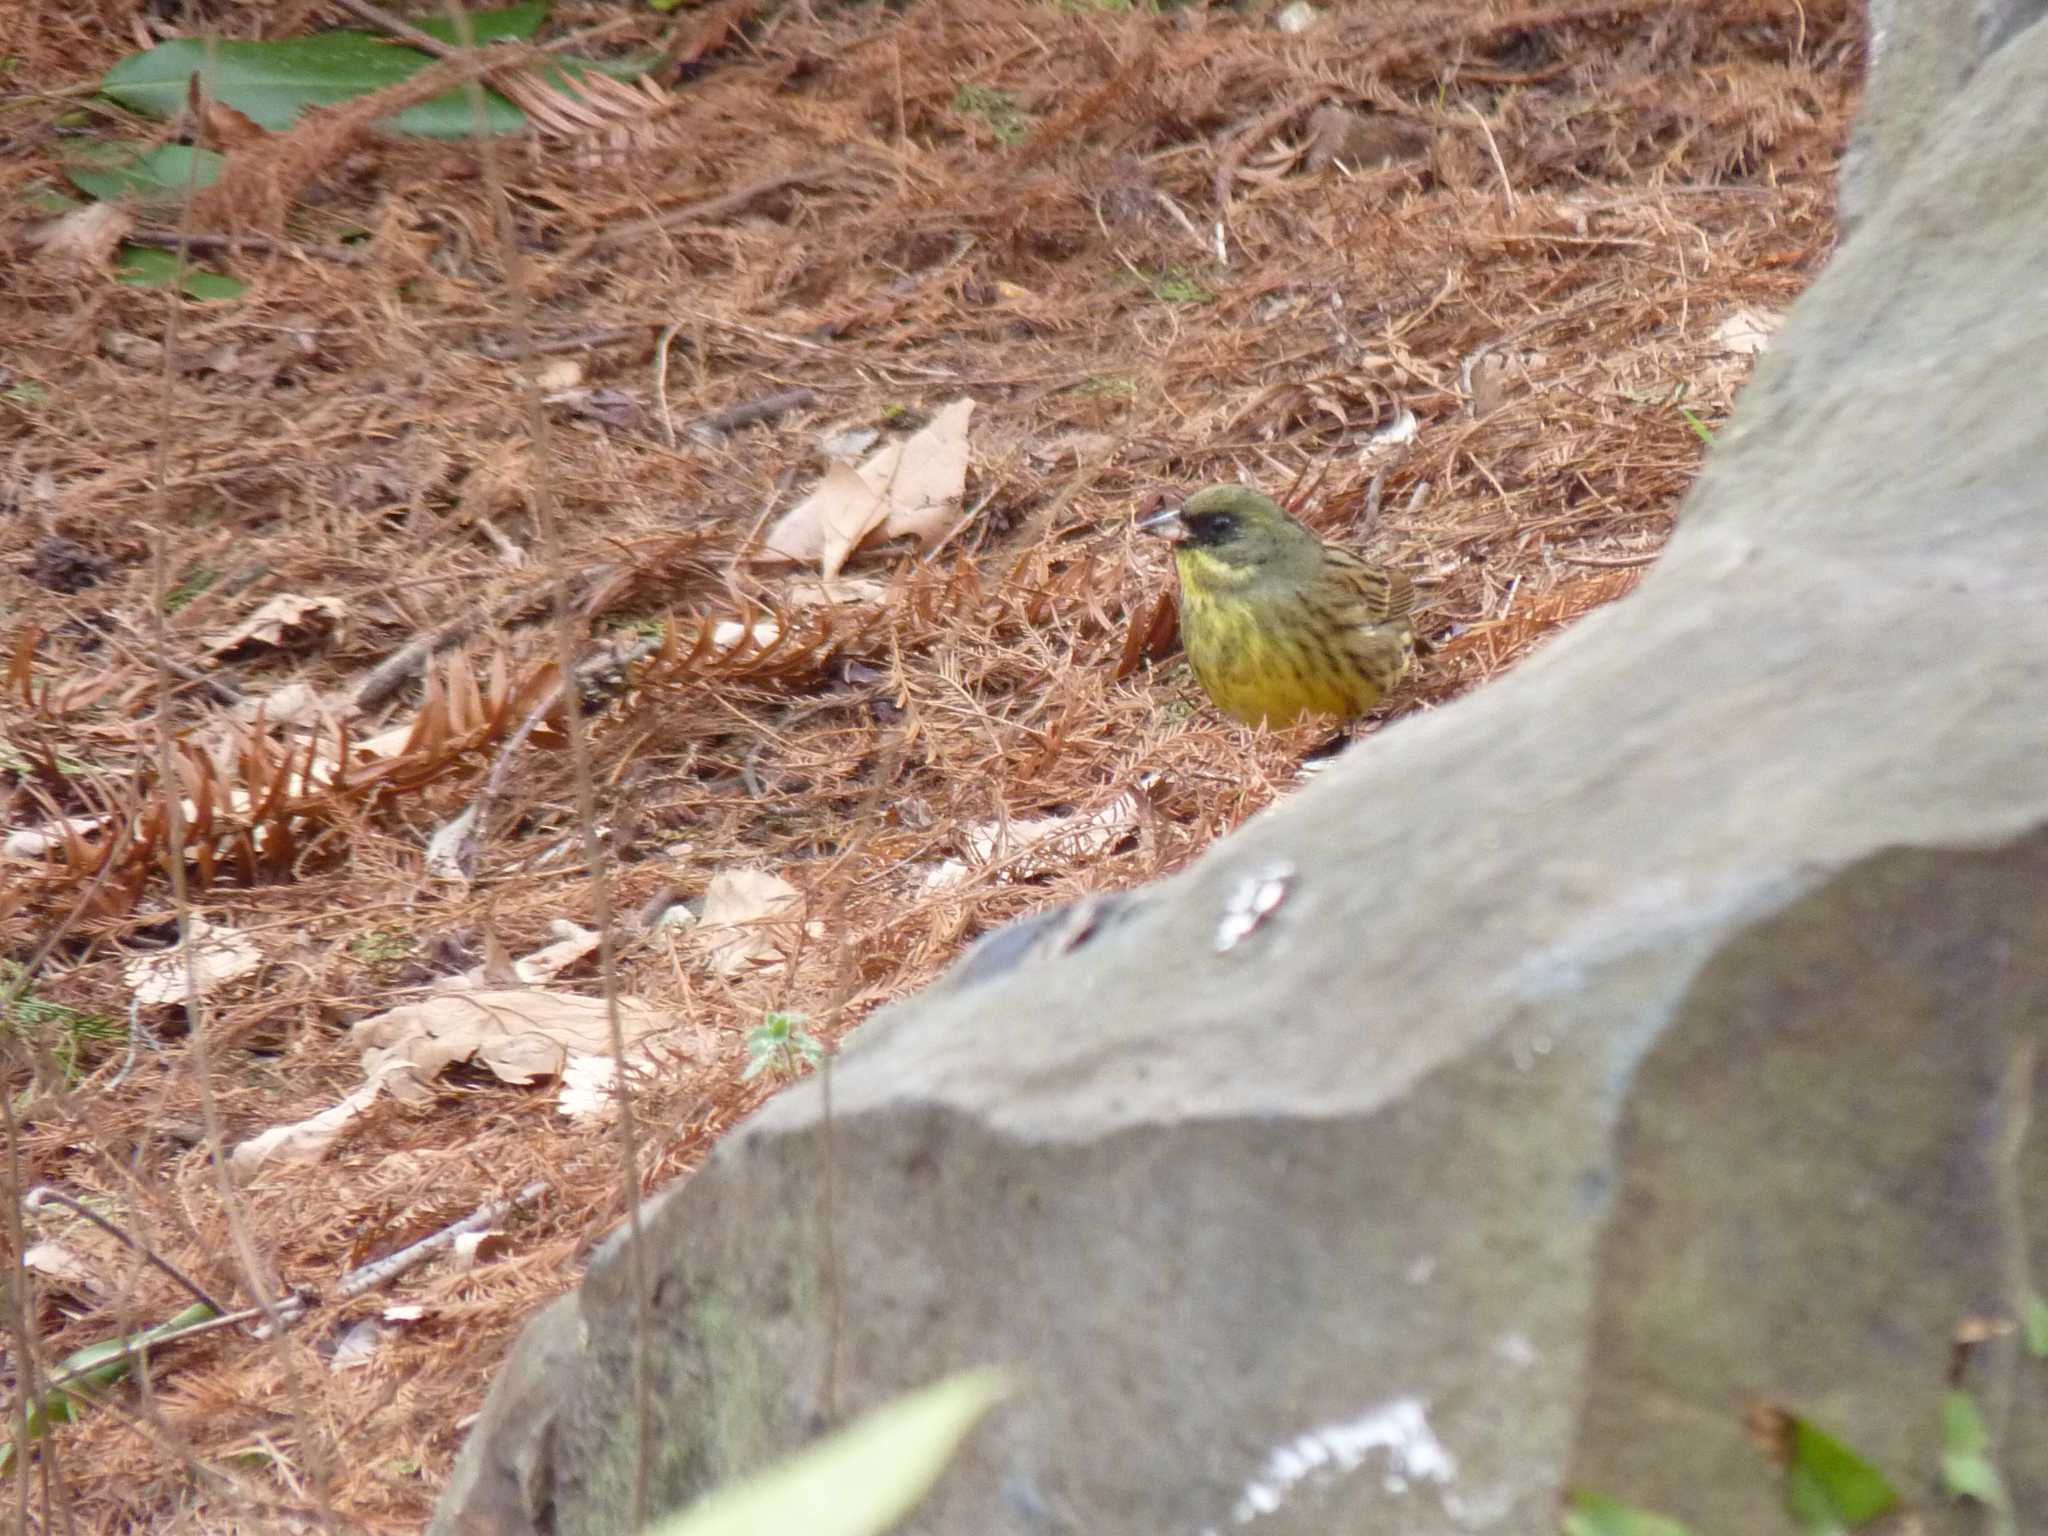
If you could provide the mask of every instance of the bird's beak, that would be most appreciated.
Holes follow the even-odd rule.
[[[1180,505],[1171,505],[1138,520],[1135,525],[1137,529],[1176,544],[1187,538],[1188,530],[1182,518]]]

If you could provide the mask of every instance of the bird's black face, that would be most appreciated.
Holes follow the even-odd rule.
[[[1185,529],[1184,541],[1189,547],[1221,553],[1241,538],[1243,529],[1236,513],[1226,510],[1191,512],[1184,510],[1180,519]]]
[[[1138,528],[1175,542],[1177,561],[1184,587],[1191,578],[1213,587],[1240,586],[1252,580],[1272,577],[1301,579],[1312,573],[1320,561],[1320,545],[1313,535],[1271,501],[1246,487],[1219,484],[1195,493],[1184,503],[1140,520]]]
[[[1159,536],[1180,547],[1216,551],[1237,541],[1245,530],[1236,512],[1221,509],[1193,511],[1179,505],[1171,505],[1142,519],[1136,525],[1140,530]]]

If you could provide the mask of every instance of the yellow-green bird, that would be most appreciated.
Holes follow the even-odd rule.
[[[1241,485],[1214,485],[1137,523],[1140,529],[1173,540],[1181,596],[1180,630],[1194,674],[1211,700],[1228,715],[1250,724],[1287,724],[1305,713],[1351,720],[1369,711],[1405,672],[1415,656],[1412,585],[1404,573],[1372,564],[1351,551],[1325,542],[1267,497]]]

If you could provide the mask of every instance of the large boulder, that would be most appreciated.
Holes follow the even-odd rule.
[[[1919,1496],[1935,1487],[1938,1403],[1962,1321],[2014,1316],[2029,1275],[2048,1275],[2048,1155],[2028,1119],[2048,1001],[2048,435],[2039,389],[2048,343],[2048,27],[2029,26],[1982,62],[1873,164],[1860,225],[1765,357],[1656,571],[1503,681],[1384,733],[1168,883],[988,940],[943,985],[871,1022],[832,1073],[830,1120],[815,1082],[781,1096],[647,1216],[653,1419],[635,1424],[630,1257],[617,1239],[517,1349],[444,1497],[438,1530],[618,1531],[644,1429],[654,1512],[771,1460],[843,1416],[975,1362],[1005,1362],[1021,1380],[906,1528],[922,1532],[1535,1532],[1553,1528],[1560,1489],[1586,1485],[1720,1533],[1778,1529],[1778,1486],[1743,1433],[1749,1400],[1807,1412]],[[1999,1337],[1968,1361],[2018,1508],[2048,1510],[2048,1371]],[[1279,900],[1250,931],[1232,918],[1259,889]],[[1963,1512],[1934,1503],[1928,1529],[1962,1529]]]

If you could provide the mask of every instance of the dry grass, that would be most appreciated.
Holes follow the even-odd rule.
[[[280,1169],[225,1200],[209,1152],[209,1112],[226,1143],[332,1105],[361,1081],[346,1025],[500,946],[520,955],[594,910],[577,852],[571,760],[548,730],[509,756],[473,885],[427,878],[426,836],[476,795],[555,658],[536,507],[551,498],[583,636],[766,611],[800,622],[796,577],[736,557],[814,478],[823,428],[906,425],[962,393],[976,398],[969,527],[934,560],[871,552],[852,571],[892,583],[776,657],[656,657],[601,703],[590,754],[619,913],[618,986],[716,1040],[710,1063],[656,1075],[638,1095],[644,1189],[677,1179],[768,1090],[740,1079],[746,1033],[770,1008],[800,1009],[828,1039],[931,979],[971,936],[1032,908],[1167,873],[1290,785],[1317,732],[1246,733],[1202,708],[1177,661],[1118,677],[1129,628],[1168,579],[1164,553],[1127,529],[1145,494],[1243,473],[1276,491],[1312,484],[1305,515],[1416,573],[1438,649],[1385,713],[1427,709],[1492,677],[1587,609],[1624,593],[1660,546],[1703,449],[1679,402],[1711,428],[1747,366],[1715,339],[1731,312],[1781,310],[1824,258],[1860,36],[1846,4],[1771,0],[1437,3],[1331,12],[1304,38],[1226,10],[1128,14],[1045,0],[924,0],[912,11],[721,8],[678,19],[596,2],[559,5],[553,32],[610,22],[615,46],[693,39],[674,95],[644,124],[504,152],[547,390],[548,452],[532,441],[522,350],[477,149],[368,138],[356,124],[278,156],[243,225],[280,238],[230,260],[252,295],[179,314],[165,389],[167,301],[32,248],[17,216],[0,288],[0,396],[0,603],[15,660],[0,722],[10,831],[64,812],[160,813],[159,699],[190,744],[240,742],[196,672],[254,699],[295,680],[340,697],[418,636],[460,637],[427,700],[410,684],[351,729],[433,723],[404,776],[227,825],[192,908],[261,942],[265,969],[208,1002],[202,1055],[167,1011],[127,1071],[125,956],[168,940],[175,908],[159,841],[95,886],[79,876],[111,843],[0,867],[6,959],[41,957],[34,996],[118,1021],[68,1067],[17,1029],[6,1039],[13,1189],[46,1182],[86,1199],[220,1295],[248,1296],[234,1224],[273,1288],[328,1292],[341,1273],[537,1179],[551,1189],[479,1269],[423,1268],[385,1294],[320,1307],[279,1346],[223,1331],[167,1356],[149,1391],[63,1431],[31,1498],[87,1527],[219,1528],[326,1510],[353,1527],[407,1529],[423,1518],[511,1334],[623,1216],[617,1141],[557,1114],[547,1091],[459,1074],[425,1107],[379,1100],[323,1161]],[[769,867],[797,886],[816,926],[772,972],[722,980],[689,943],[629,918],[740,866]],[[184,1305],[179,1290],[85,1226],[44,1215],[107,1289],[36,1283],[25,1315],[43,1361]],[[1101,808],[1141,784],[1141,815],[1114,849],[1022,873],[998,865],[935,892],[926,877],[979,823]],[[0,28],[15,87],[87,83],[133,45],[127,3],[28,6]],[[344,622],[215,668],[204,640],[281,592],[338,599]],[[75,98],[14,95],[0,170],[10,205],[53,169]],[[340,1333],[395,1299],[423,1307],[358,1370],[329,1369]],[[794,386],[817,403],[703,442],[676,427]],[[153,531],[164,524],[176,607],[156,639]],[[1407,411],[1418,428],[1405,446],[1370,438]],[[302,30],[342,20],[308,2]]]

